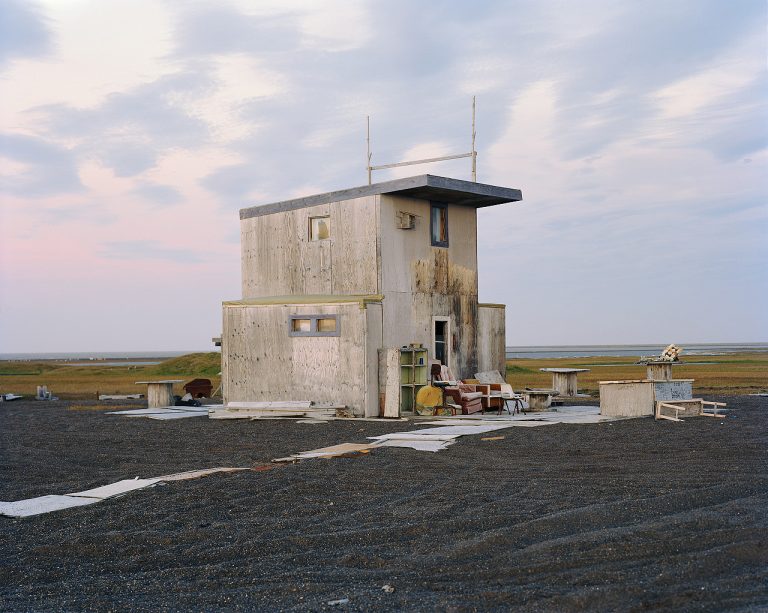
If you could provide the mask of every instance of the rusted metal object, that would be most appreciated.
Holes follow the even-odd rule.
[[[210,397],[213,388],[211,381],[208,379],[197,378],[184,385],[185,392],[190,394],[195,398]]]

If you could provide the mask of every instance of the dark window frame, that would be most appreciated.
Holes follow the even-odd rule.
[[[289,336],[294,337],[329,337],[340,336],[340,319],[339,315],[333,314],[298,314],[289,316],[288,325]],[[333,319],[336,323],[336,327],[334,331],[319,331],[317,323],[318,319]],[[302,331],[294,330],[294,320],[310,320],[310,331]]]
[[[431,245],[435,247],[449,248],[449,232],[448,209],[448,205],[444,203],[434,202],[430,202],[430,233]],[[436,238],[435,231],[435,219],[436,215],[439,215],[439,211],[444,211],[445,229],[445,240],[439,240],[439,233]]]

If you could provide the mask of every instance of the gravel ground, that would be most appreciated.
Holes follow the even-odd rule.
[[[732,411],[726,419],[696,418],[677,423],[639,419],[592,425],[561,425],[503,430],[504,440],[482,441],[480,436],[464,437],[447,450],[435,454],[404,449],[381,449],[364,456],[311,461],[164,485],[93,505],[20,520],[0,517],[0,609],[7,611],[176,610],[521,610],[526,611],[767,610],[768,602],[768,397],[725,397]],[[366,436],[413,428],[411,423],[335,422],[319,425],[274,421],[215,421],[202,418],[164,422],[106,415],[87,403],[41,403],[19,401],[0,404],[0,501],[77,491],[136,476],[146,477],[215,466],[262,466],[278,456],[343,442],[364,442]]]

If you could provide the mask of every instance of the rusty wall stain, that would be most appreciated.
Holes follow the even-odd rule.
[[[444,249],[434,248],[432,252],[432,258],[415,260],[412,265],[412,291],[416,293],[456,294],[477,295],[477,271],[451,263],[448,251]]]
[[[431,296],[432,313],[437,314],[449,309],[453,317],[451,345],[452,352],[457,360],[457,369],[462,377],[470,376],[477,371],[477,334],[478,320],[477,271],[451,263],[447,249],[434,248],[430,257],[412,262],[412,291],[416,294],[426,294]],[[436,302],[445,308],[436,308]]]

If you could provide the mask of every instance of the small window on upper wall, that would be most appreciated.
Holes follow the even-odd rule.
[[[307,333],[311,331],[311,319],[297,318],[292,318],[292,332],[303,332]]]
[[[294,315],[290,316],[289,325],[289,336],[340,336],[340,320],[338,315],[312,314],[310,315]]]
[[[324,216],[322,217],[311,217],[309,221],[309,241],[315,241],[330,239],[330,216]]]
[[[431,229],[431,245],[439,247],[449,247],[448,236],[448,210],[446,204],[431,203],[430,225]]]

